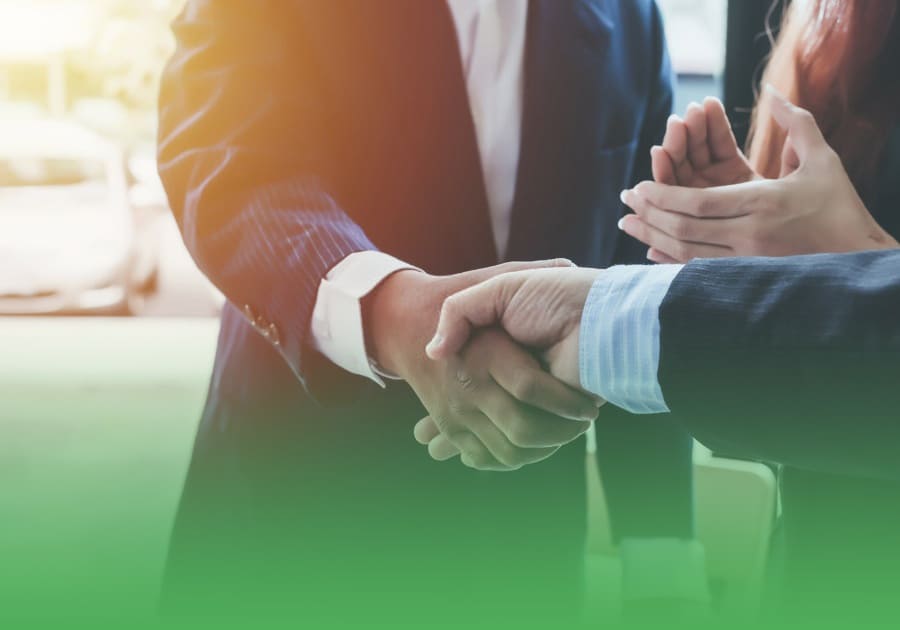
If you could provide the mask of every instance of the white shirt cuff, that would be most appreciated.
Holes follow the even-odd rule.
[[[391,378],[391,376],[380,372],[374,362],[367,356],[362,315],[361,300],[392,274],[402,270],[419,269],[389,255],[375,251],[365,251],[349,255],[331,269],[320,283],[312,317],[311,328],[313,343],[317,350],[334,363],[349,372],[369,378],[383,387],[382,377]]]

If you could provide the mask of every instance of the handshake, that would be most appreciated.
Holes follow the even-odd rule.
[[[473,334],[492,334],[479,331],[487,327],[499,327],[510,338],[535,357],[528,363],[523,363],[513,375],[517,400],[531,401],[546,412],[543,417],[529,416],[502,418],[495,428],[513,448],[500,453],[501,459],[490,450],[486,442],[469,438],[459,440],[453,430],[430,416],[419,422],[415,431],[417,440],[429,446],[429,452],[437,459],[446,459],[459,454],[467,466],[483,469],[497,463],[505,469],[514,469],[550,456],[559,448],[583,434],[597,415],[605,401],[582,390],[579,373],[579,338],[581,318],[585,302],[599,271],[568,266],[505,273],[449,297],[443,304],[436,333],[425,350],[430,359],[437,361],[448,360],[463,349]],[[537,362],[542,365],[559,381],[555,383],[535,370]]]
[[[416,271],[402,271],[390,277],[376,293],[371,309],[374,352],[381,367],[407,380],[429,413],[415,428],[416,439],[427,446],[433,459],[446,460],[459,455],[466,466],[483,470],[510,471],[546,459],[563,446],[583,435],[597,417],[603,401],[580,388],[578,359],[581,312],[599,270],[577,268],[567,259],[532,263],[511,263],[448,277],[435,277]]]
[[[510,470],[543,460],[584,433],[598,416],[603,401],[583,389],[579,373],[581,316],[592,287],[602,270],[577,268],[567,260],[538,263],[513,263],[443,278],[406,270],[389,277],[373,295],[370,307],[370,330],[376,362],[410,383],[430,415],[417,424],[414,434],[436,460],[445,460],[460,455],[464,464],[477,469]],[[813,117],[769,88],[769,104],[773,119],[787,136],[781,171],[768,178],[756,171],[738,147],[721,103],[713,99],[689,108],[684,119],[671,117],[663,143],[651,152],[654,182],[643,182],[621,197],[636,212],[623,218],[619,228],[649,246],[648,258],[659,263],[686,262],[696,257],[771,256],[878,249],[899,246],[873,219],[857,194],[837,154],[827,144]]]

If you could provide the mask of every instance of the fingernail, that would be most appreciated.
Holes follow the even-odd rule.
[[[623,190],[620,194],[620,199],[622,203],[627,205],[627,201],[629,193],[629,190]]]
[[[617,225],[619,230],[623,230],[624,232],[626,219],[627,218],[623,217],[618,221]]]

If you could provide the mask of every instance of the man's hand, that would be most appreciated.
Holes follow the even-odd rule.
[[[500,325],[514,341],[542,354],[552,374],[573,388],[580,388],[578,359],[580,323],[584,304],[599,272],[592,269],[558,268],[507,273],[459,292],[444,301],[436,333],[427,348],[428,356],[438,362],[452,361],[461,350],[465,357],[473,348],[470,338],[475,334],[475,345],[479,339],[477,330]],[[417,425],[415,432],[417,440],[429,446],[429,452],[437,459],[447,459],[457,454],[457,442],[434,418],[426,418]],[[463,451],[464,457],[471,460],[473,453],[482,453],[490,448],[471,439]],[[602,401],[588,397],[594,408],[593,414]]]
[[[585,432],[599,412],[592,398],[563,384],[545,371],[537,359],[499,330],[482,331],[466,346],[438,361],[430,360],[425,354],[425,345],[433,334],[445,297],[500,274],[527,269],[570,266],[569,261],[551,261],[543,263],[512,263],[449,277],[436,277],[416,271],[402,271],[388,278],[372,296],[369,321],[374,357],[382,367],[407,381],[429,412],[429,422],[440,429],[453,449],[453,455],[462,452],[464,464],[474,468],[493,470],[511,470],[544,459]],[[445,459],[443,451],[431,451],[435,459]]]

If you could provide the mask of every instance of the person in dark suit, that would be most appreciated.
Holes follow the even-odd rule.
[[[806,621],[840,614],[882,622],[887,611],[896,612],[900,542],[896,526],[900,518],[900,490],[898,361],[900,356],[900,249],[880,246],[864,252],[773,258],[705,259],[650,268],[623,266],[604,271],[578,269],[507,273],[446,300],[429,354],[437,359],[451,355],[476,327],[500,324],[519,342],[543,350],[554,374],[573,385],[579,385],[621,407],[643,413],[668,412],[703,443],[727,455],[783,465],[782,496],[786,530],[786,571],[775,593],[786,612],[802,611]],[[640,194],[654,207],[678,208],[688,217],[701,208],[707,214],[751,208],[766,215],[813,209],[822,216],[868,215],[837,153],[829,147],[811,114],[772,92],[772,115],[785,132],[797,167],[779,180],[755,180],[725,187],[694,188],[642,184]],[[418,438],[444,457],[453,456],[453,447],[431,422],[417,426]]]
[[[444,296],[512,267],[492,267],[502,260],[566,259],[597,267],[644,260],[645,247],[615,230],[623,209],[617,191],[650,175],[649,147],[662,138],[672,102],[671,74],[658,10],[651,0],[549,0],[472,2],[419,0],[229,3],[192,0],[174,25],[179,47],[164,74],[160,103],[159,170],[186,243],[199,266],[227,297],[212,380],[172,538],[164,592],[166,605],[277,610],[298,606],[308,615],[415,615],[447,601],[465,601],[465,616],[571,614],[580,602],[585,538],[584,431],[597,412],[594,400],[548,376],[534,358],[500,331],[488,331],[470,344],[465,357],[436,367],[423,354]],[[599,460],[617,539],[663,538],[693,557],[689,435],[673,423],[611,412],[597,426]],[[443,424],[471,467],[506,470],[557,455],[516,475],[482,474],[457,465],[433,467],[410,438],[412,425],[426,414]]]
[[[836,171],[817,181],[803,204],[786,195],[777,203],[774,195],[783,191],[788,173],[803,178],[796,149],[773,114],[783,107],[783,99],[770,90],[756,108],[753,132],[747,157],[737,148],[724,109],[714,100],[690,107],[684,119],[672,118],[662,147],[652,150],[657,183],[644,183],[624,197],[636,211],[623,222],[623,230],[651,246],[649,257],[657,262],[685,262],[695,257],[760,256],[848,252],[900,247],[900,5],[896,0],[818,0],[791,4],[763,80],[796,101],[819,126],[830,149],[817,150],[817,160],[839,160],[847,174]],[[847,592],[848,576],[857,576],[853,590],[883,593],[897,584],[891,577],[900,561],[900,548],[893,524],[900,520],[900,485],[828,472],[786,462],[779,473],[783,510],[773,563],[784,565],[785,589],[792,600],[822,601],[821,591]],[[671,184],[687,188],[735,184],[753,182],[749,188],[724,186],[715,194],[698,197]],[[795,134],[817,135],[816,125],[800,122]],[[848,418],[857,418],[871,403],[857,410],[844,407]],[[719,452],[725,456],[744,452],[722,444]],[[853,378],[860,391],[868,390]],[[799,140],[811,147],[808,137]]]

